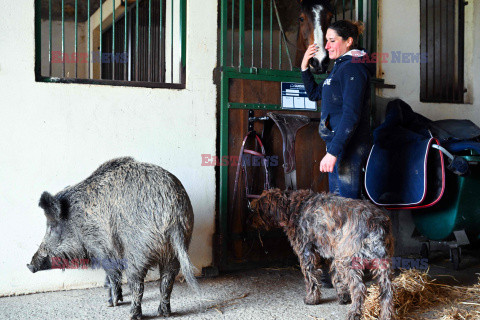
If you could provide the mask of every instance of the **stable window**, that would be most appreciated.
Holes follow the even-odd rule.
[[[257,74],[266,73],[270,75],[275,74],[283,74],[276,71],[291,71],[298,72],[304,51],[297,50],[298,20],[300,12],[300,1],[284,0],[222,0],[220,4],[224,7],[222,14],[224,21],[219,21],[224,28],[220,35],[220,63],[225,70],[236,72]],[[377,0],[343,0],[341,1],[332,1],[333,16],[332,21],[348,19],[363,21],[365,28],[365,32],[360,38],[360,46],[371,52],[377,52]]]
[[[462,0],[421,0],[420,4],[421,52],[420,56],[421,60],[421,80],[420,101],[425,102],[464,103],[464,95],[466,91],[464,87],[464,41],[465,19],[465,7],[466,3]]]
[[[89,83],[115,85],[175,88],[185,88],[186,24],[186,0],[36,0],[36,58],[35,73],[37,81],[50,82]]]

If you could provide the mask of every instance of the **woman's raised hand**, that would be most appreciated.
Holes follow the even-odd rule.
[[[315,44],[311,44],[307,49],[304,55],[301,65],[301,70],[304,70],[308,68],[310,59],[314,57],[317,52],[319,48],[317,44],[313,43]]]

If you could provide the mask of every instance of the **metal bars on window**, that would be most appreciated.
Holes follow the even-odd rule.
[[[420,5],[420,23],[421,39],[420,54],[421,64],[420,101],[425,102],[464,103],[464,37],[465,7],[466,3],[462,0],[421,0]]]
[[[226,24],[223,28],[225,35],[222,41],[222,66],[234,67],[240,70],[249,70],[254,72],[260,68],[264,68],[278,70],[292,70],[290,51],[292,45],[287,42],[295,38],[296,30],[285,30],[279,16],[275,0],[222,0],[222,5],[227,5],[228,16],[226,20]]]
[[[300,8],[292,6],[293,1],[275,0],[222,0],[222,5],[227,13],[222,26],[221,41],[221,66],[231,68],[243,73],[257,73],[260,69],[271,70],[291,71],[295,67],[292,54],[296,52],[297,22]],[[365,34],[360,40],[360,45],[364,47],[370,52],[376,52],[377,20],[377,0],[342,0],[336,2],[333,21],[343,19],[358,20],[365,21]]]
[[[356,0],[356,4],[354,18],[356,15],[356,20],[362,21],[365,28],[363,34],[359,38],[359,46],[364,49],[369,53],[373,53],[377,52],[377,34],[378,24],[377,26],[378,18],[378,0]],[[346,16],[345,19],[349,19]]]
[[[367,51],[367,53],[373,53],[377,52],[377,32],[378,10],[378,0],[344,0],[340,1],[336,1],[334,16],[332,22],[339,20],[357,20],[362,22],[364,26],[364,32],[359,38],[359,47]]]
[[[52,82],[87,83],[134,86],[181,88],[185,88],[186,48],[186,0],[35,0],[35,21],[36,55],[35,73],[37,81]]]

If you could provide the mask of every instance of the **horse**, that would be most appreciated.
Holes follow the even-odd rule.
[[[329,65],[330,61],[327,51],[325,50],[326,40],[326,33],[334,15],[334,7],[330,0],[298,0],[301,8],[299,18],[299,26],[297,38],[297,48],[295,60],[295,65],[300,66],[305,52],[309,45],[316,43],[319,47],[317,54],[309,62],[311,71],[316,74],[325,73]]]

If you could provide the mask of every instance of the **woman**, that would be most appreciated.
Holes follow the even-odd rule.
[[[320,163],[320,172],[329,172],[329,191],[347,198],[361,199],[362,181],[362,167],[367,156],[371,145],[369,108],[370,88],[370,77],[373,73],[370,66],[360,61],[365,52],[358,50],[358,37],[363,31],[363,25],[344,20],[333,23],[328,29],[326,35],[326,48],[330,59],[335,60],[334,67],[328,77],[320,84],[316,83],[312,74],[309,69],[309,62],[315,55],[319,47],[315,44],[310,45],[305,53],[301,66],[302,70],[302,77],[309,99],[313,101],[322,100],[321,107],[321,121],[319,127],[319,132],[327,147],[327,153]]]

